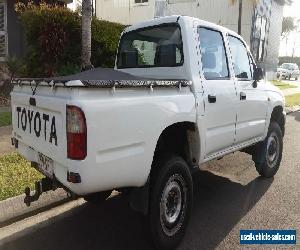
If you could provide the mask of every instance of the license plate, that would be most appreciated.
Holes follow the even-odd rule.
[[[53,160],[46,156],[40,153],[38,155],[38,164],[40,171],[46,175],[47,176],[51,178],[53,177]]]

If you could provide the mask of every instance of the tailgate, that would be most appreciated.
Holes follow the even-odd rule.
[[[66,161],[67,152],[66,127],[66,104],[69,97],[69,91],[65,89],[59,88],[54,91],[48,87],[39,87],[39,90],[34,96],[29,86],[23,86],[21,87],[15,86],[11,95],[13,136],[19,141],[19,144],[24,144],[62,164]],[[65,93],[59,93],[61,89]]]

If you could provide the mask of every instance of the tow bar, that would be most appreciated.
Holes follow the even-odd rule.
[[[24,199],[24,203],[28,206],[30,206],[32,202],[37,201],[42,193],[45,192],[52,190],[54,191],[55,190],[59,187],[57,182],[47,177],[40,180],[41,181],[36,181],[35,184],[35,191],[33,195],[31,195],[31,191],[29,187],[26,187],[25,189],[25,193],[26,197]]]

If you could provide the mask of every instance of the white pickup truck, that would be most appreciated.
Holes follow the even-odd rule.
[[[13,123],[12,142],[20,153],[46,176],[37,186],[34,195],[27,188],[25,202],[28,204],[37,199],[42,192],[58,186],[63,187],[71,193],[84,197],[89,202],[96,202],[107,199],[112,190],[127,191],[132,208],[147,215],[151,234],[155,246],[160,249],[171,249],[178,245],[184,234],[192,208],[193,196],[192,172],[201,164],[239,150],[251,154],[257,170],[261,176],[270,177],[275,175],[281,162],[285,124],[284,97],[278,89],[264,80],[262,69],[257,67],[244,40],[234,32],[220,26],[191,17],[183,16],[171,16],[139,23],[126,28],[121,37],[115,65],[115,69],[96,69],[71,76],[49,79],[14,79],[15,86],[11,95],[13,115]]]

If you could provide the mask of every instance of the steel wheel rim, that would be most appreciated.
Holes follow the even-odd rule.
[[[176,174],[171,176],[165,186],[162,193],[160,203],[160,222],[164,233],[170,236],[174,235],[178,231],[182,225],[184,218],[185,214],[185,210],[187,195],[187,190],[185,182],[182,176]]]
[[[272,133],[269,137],[267,143],[267,158],[268,166],[271,168],[273,168],[276,164],[278,158],[279,152],[279,141],[277,135],[274,133]]]

